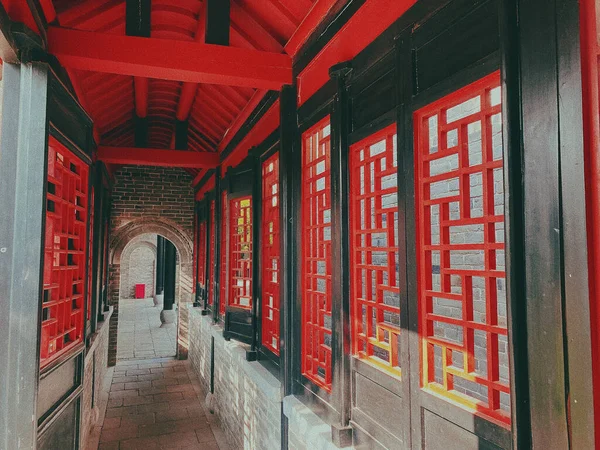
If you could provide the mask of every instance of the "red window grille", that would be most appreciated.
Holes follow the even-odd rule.
[[[396,376],[400,375],[399,357],[400,311],[398,228],[398,194],[396,126],[393,125],[352,146],[350,150],[350,223],[351,305],[353,354]]]
[[[231,218],[230,227],[229,252],[230,256],[230,282],[229,305],[240,308],[250,309],[252,306],[252,285],[253,277],[252,268],[253,248],[252,235],[253,231],[252,216],[252,198],[249,196],[231,200],[230,205],[229,214]]]
[[[198,237],[197,270],[197,282],[204,287],[206,283],[206,229],[207,225],[205,220],[199,223],[198,230]]]
[[[275,354],[279,356],[280,316],[279,307],[280,289],[279,285],[280,271],[280,257],[279,218],[280,214],[279,197],[279,154],[276,153],[265,161],[262,166],[262,291],[261,295],[262,301],[262,344]]]
[[[225,313],[227,298],[227,245],[228,241],[227,236],[227,222],[228,218],[227,197],[227,193],[223,191],[221,201],[221,216],[220,263],[221,272],[220,277],[219,304],[219,311],[222,317]]]
[[[215,265],[215,232],[216,228],[215,217],[215,200],[210,200],[210,215],[209,219],[210,223],[210,230],[209,253],[209,268],[210,274],[214,274],[216,272]],[[214,284],[212,279],[209,279],[208,300],[208,304],[211,305],[214,303]],[[212,277],[213,275],[209,275]]]
[[[505,425],[510,424],[510,408],[506,309],[502,140],[500,73],[494,73],[415,112],[415,132],[418,248],[420,337],[422,350],[421,379],[422,387],[468,408],[478,415]]]
[[[43,283],[41,346],[41,367],[45,366],[60,355],[65,353],[82,341],[84,320],[84,288],[87,244],[86,235],[88,204],[88,166],[54,139],[50,137],[48,154],[47,210],[46,214],[45,247]]]
[[[302,165],[302,283],[302,372],[305,377],[330,393],[332,374],[331,366],[332,346],[331,273],[331,200],[330,177],[330,121],[328,116],[303,134]]]

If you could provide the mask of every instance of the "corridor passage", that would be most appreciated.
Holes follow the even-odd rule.
[[[187,361],[180,361],[169,358],[159,358],[136,361],[122,361],[117,363],[113,375],[105,417],[100,436],[99,450],[133,450],[186,449],[218,450],[229,449],[214,416],[203,409],[205,394],[202,390]]]
[[[117,360],[158,358],[175,356],[176,350],[176,337],[177,327],[176,323],[161,325],[160,316],[161,306],[154,306],[152,297],[145,299],[120,299],[119,312],[117,355]]]

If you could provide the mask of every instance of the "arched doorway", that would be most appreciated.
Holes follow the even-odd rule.
[[[176,322],[176,356],[180,359],[186,358],[189,345],[188,334],[188,326],[187,303],[192,302],[192,259],[193,245],[190,238],[179,227],[168,220],[153,218],[135,220],[119,228],[112,237],[110,245],[109,290],[109,300],[115,311],[111,319],[109,356],[109,364],[114,365],[117,359],[118,349],[119,312],[122,295],[126,288],[122,283],[131,284],[130,273],[126,265],[130,263],[136,249],[145,247],[143,242],[147,242],[146,247],[153,248],[147,240],[150,235],[160,235],[172,243],[176,250],[177,260],[175,301],[177,313]],[[121,276],[127,271],[125,279]]]

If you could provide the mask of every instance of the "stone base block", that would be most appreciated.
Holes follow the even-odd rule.
[[[170,324],[175,322],[177,317],[176,311],[174,309],[172,310],[162,310],[160,314],[160,319],[162,324]]]

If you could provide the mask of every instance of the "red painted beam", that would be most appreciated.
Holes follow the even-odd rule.
[[[272,133],[276,130],[280,122],[280,105],[278,99],[252,129],[223,161],[222,166],[223,172],[229,167],[234,167],[241,163],[248,153],[251,148],[260,144]]]
[[[332,7],[336,4],[337,0],[317,0],[313,5],[310,10],[285,46],[285,52],[293,58],[295,57],[298,52],[323,19],[324,19]]]
[[[268,92],[265,90],[257,90],[243,109],[237,116],[226,132],[218,147],[219,152],[226,148],[235,135],[240,129],[251,114]]]
[[[372,42],[410,8],[417,0],[369,0],[362,6],[301,73],[298,78],[298,105],[301,105],[322,87],[329,79],[329,68],[338,63],[352,59]]]
[[[149,79],[142,77],[135,77],[134,82],[135,100],[136,114],[138,117],[143,118],[147,116],[148,108],[148,99]]]
[[[600,125],[599,60],[600,48],[598,44],[597,23],[598,13],[594,0],[582,0],[580,4],[582,84],[583,119],[584,129],[584,148],[586,187],[588,253],[590,304],[593,374],[596,448],[600,449],[600,268]]]
[[[64,67],[97,72],[101,72],[178,81],[238,86],[278,90],[283,85],[292,83],[292,64],[290,56],[266,52],[185,41],[125,36],[61,28],[51,26],[48,30],[48,42],[49,52],[57,57]]]
[[[99,146],[97,154],[98,160],[111,164],[156,166],[163,167],[196,168],[204,168],[209,169],[218,167],[219,162],[219,155],[215,153],[198,152],[192,151],[169,150],[146,148],[118,147]]]

